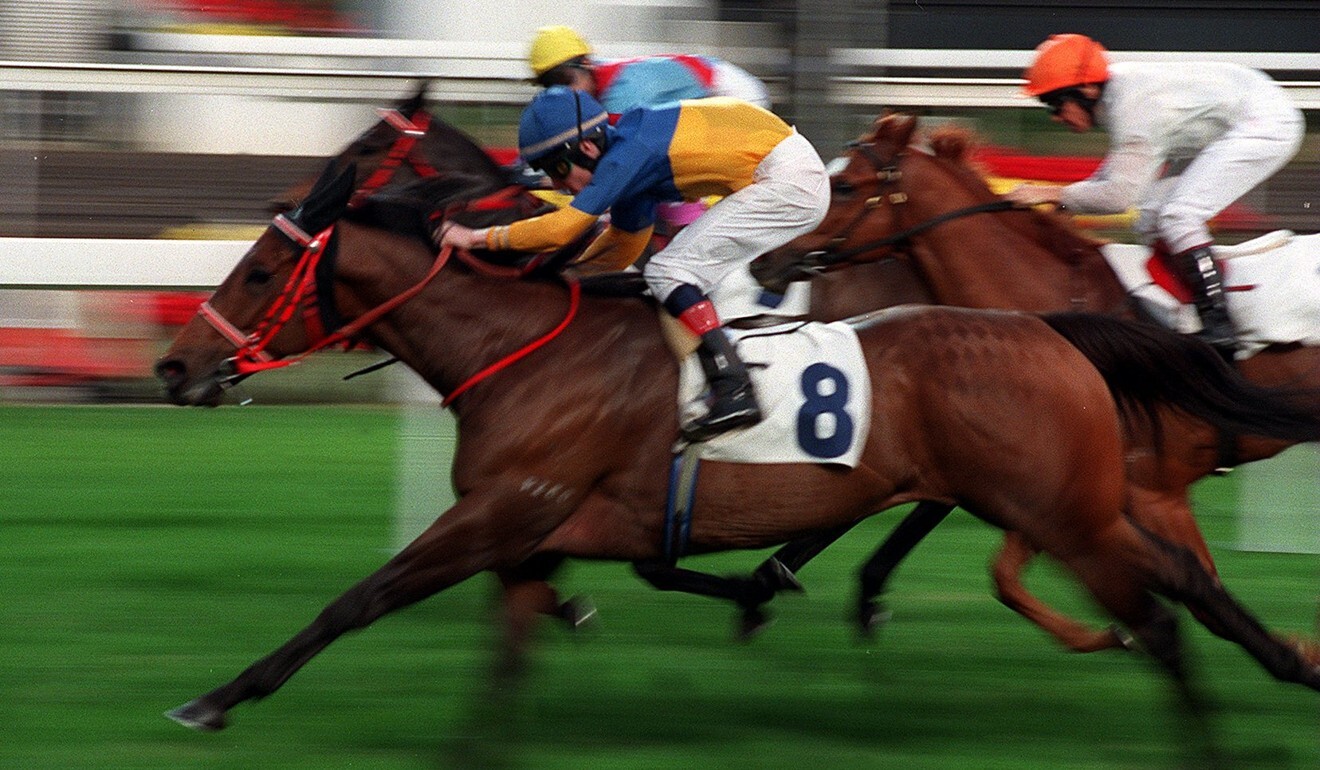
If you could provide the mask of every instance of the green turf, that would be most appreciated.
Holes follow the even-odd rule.
[[[230,729],[214,736],[185,731],[160,713],[219,684],[296,631],[336,594],[383,561],[390,537],[398,417],[390,408],[298,407],[225,409],[0,407],[0,538],[5,554],[0,583],[0,768],[862,768],[1146,768],[1175,766],[1180,760],[1178,732],[1160,677],[1135,655],[1069,655],[990,598],[985,568],[996,533],[962,513],[941,527],[898,574],[892,599],[895,619],[874,641],[860,644],[845,617],[856,568],[893,519],[878,520],[849,536],[801,573],[810,595],[779,600],[777,624],[750,645],[731,644],[732,612],[706,599],[653,592],[614,564],[572,564],[560,580],[566,593],[588,593],[602,610],[598,630],[575,638],[556,626],[544,628],[525,692],[504,694],[487,686],[492,581],[483,576],[339,641],[266,701],[240,706]],[[1221,706],[1219,724],[1231,767],[1320,767],[1320,695],[1271,680],[1245,654],[1197,629],[1190,636],[1207,687]],[[1314,625],[1320,557],[1232,552],[1231,480],[1214,480],[1198,489],[1202,519],[1228,585],[1274,627],[1298,630]],[[1045,564],[1031,573],[1033,587],[1085,613],[1087,605]],[[693,565],[727,572],[754,564],[759,553],[693,559]]]

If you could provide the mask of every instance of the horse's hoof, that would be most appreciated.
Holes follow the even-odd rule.
[[[597,621],[597,608],[588,598],[576,596],[565,601],[559,608],[559,617],[566,623],[570,630],[575,632],[594,626]]]
[[[164,712],[164,716],[188,728],[205,732],[214,732],[224,729],[227,725],[226,712],[215,707],[198,698],[172,710]]]
[[[790,568],[777,558],[772,557],[757,569],[757,576],[762,582],[776,592],[788,591],[789,592],[802,593],[806,590]]]
[[[858,618],[859,628],[863,637],[867,639],[873,638],[878,630],[888,623],[892,616],[892,612],[885,608],[880,603],[873,601],[866,601],[859,604]]]
[[[758,636],[773,623],[772,619],[758,607],[745,608],[741,616],[737,633],[737,641],[746,643]]]
[[[1109,625],[1109,631],[1117,641],[1120,647],[1126,651],[1137,652],[1141,651],[1139,643],[1133,635],[1125,628],[1117,624]]]

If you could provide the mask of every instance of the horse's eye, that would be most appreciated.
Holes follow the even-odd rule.
[[[852,195],[855,191],[854,186],[848,182],[840,180],[836,180],[833,185],[833,191],[835,195],[842,197],[847,197]]]
[[[254,267],[248,273],[245,280],[246,285],[254,287],[263,286],[269,283],[273,277],[273,273],[265,268],[259,267]]]

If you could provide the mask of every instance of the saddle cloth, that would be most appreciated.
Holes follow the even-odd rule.
[[[856,467],[866,442],[871,418],[871,383],[855,330],[844,322],[829,323],[795,323],[755,330],[728,330],[749,368],[764,419],[753,427],[724,434],[698,445],[701,459],[745,463],[829,463]],[[680,367],[679,412],[683,422],[705,413],[706,380],[696,356],[690,354]]]
[[[1300,236],[1282,229],[1235,246],[1215,246],[1214,252],[1223,272],[1229,311],[1239,335],[1238,359],[1247,358],[1269,345],[1295,342],[1307,345],[1320,345],[1320,234]],[[1202,328],[1195,309],[1179,300],[1155,279],[1147,265],[1151,251],[1146,245],[1106,244],[1101,251],[1127,290],[1160,322],[1175,331],[1190,333]]]

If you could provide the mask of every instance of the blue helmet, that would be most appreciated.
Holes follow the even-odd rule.
[[[608,115],[604,107],[589,94],[563,86],[552,86],[539,93],[523,111],[519,124],[518,139],[520,156],[529,163],[535,165],[536,161],[556,152],[575,148],[582,138],[596,138],[607,131]]]

